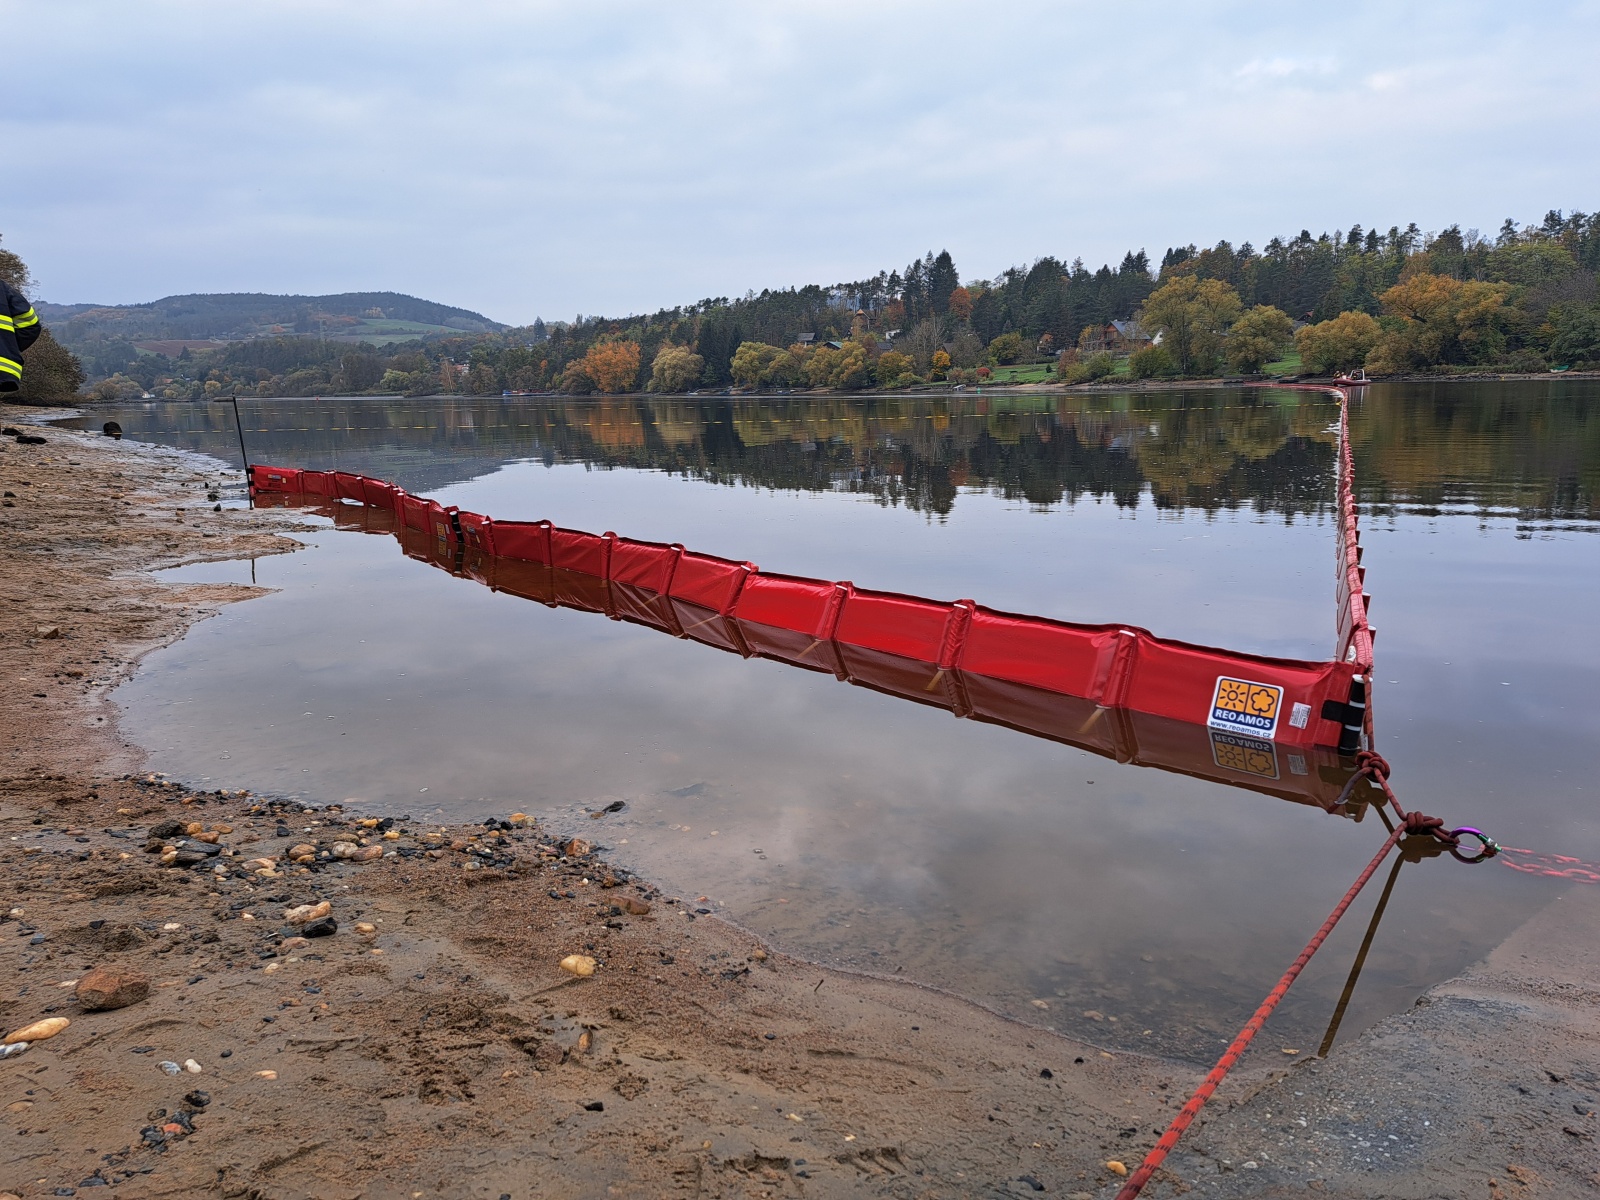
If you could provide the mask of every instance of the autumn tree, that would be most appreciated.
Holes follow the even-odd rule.
[[[1397,320],[1386,330],[1374,350],[1369,367],[1385,374],[1434,366],[1496,362],[1503,356],[1513,314],[1506,304],[1512,290],[1509,284],[1459,280],[1443,275],[1419,272],[1384,292],[1379,298],[1385,313]]]
[[[813,387],[856,390],[870,386],[873,381],[872,361],[865,344],[848,339],[837,349],[824,345],[812,353],[804,368],[806,381]]]
[[[54,404],[71,399],[85,383],[85,372],[79,359],[59,343],[48,328],[43,328],[39,337],[24,355],[23,376],[19,390],[4,397],[8,402],[20,404]],[[24,294],[34,285],[31,275],[23,259],[11,251],[0,249],[0,279]],[[139,385],[137,394],[145,390]]]
[[[761,380],[769,386],[783,388],[793,387],[804,381],[805,368],[810,352],[804,345],[795,344],[773,357],[763,373]]]
[[[1382,329],[1373,317],[1363,312],[1345,312],[1330,320],[1302,327],[1293,337],[1301,357],[1304,370],[1314,375],[1324,375],[1342,371],[1353,371],[1366,365],[1368,357],[1382,336]]]
[[[879,356],[875,364],[875,373],[878,384],[883,387],[893,387],[900,386],[914,378],[914,364],[908,356],[897,351],[890,350]]]
[[[951,355],[942,348],[934,352],[931,359],[932,378],[936,380],[943,379],[951,367]]]
[[[1257,374],[1267,362],[1275,360],[1292,341],[1294,333],[1293,322],[1284,312],[1272,306],[1259,305],[1246,312],[1236,320],[1226,336],[1225,355],[1230,366],[1238,373]]]
[[[661,346],[653,360],[649,391],[659,393],[683,392],[695,386],[701,378],[704,368],[704,359],[688,347],[668,343]]]
[[[956,287],[950,294],[948,302],[948,311],[950,316],[957,321],[965,322],[970,320],[972,313],[972,299],[970,291],[965,287]]]
[[[978,366],[984,355],[985,347],[981,338],[968,326],[963,326],[956,333],[949,348],[953,364],[964,369]]]
[[[756,387],[765,381],[765,376],[775,360],[784,353],[779,347],[760,342],[746,341],[741,343],[732,355],[731,364],[731,375],[733,382],[743,387]]]
[[[1139,323],[1149,332],[1162,334],[1162,343],[1183,375],[1207,374],[1216,370],[1228,330],[1241,314],[1242,304],[1236,289],[1219,279],[1180,275],[1147,296],[1139,316]]]
[[[573,395],[587,395],[597,391],[597,385],[586,369],[586,359],[579,358],[569,363],[562,372],[559,386],[561,391]]]
[[[1145,345],[1132,352],[1129,357],[1129,374],[1131,378],[1139,380],[1171,376],[1177,373],[1176,365],[1171,355],[1163,345]]]
[[[1023,342],[1020,334],[1014,331],[999,335],[990,342],[988,349],[997,364],[1008,365],[1016,363],[1023,353]]]
[[[641,361],[640,345],[633,341],[616,339],[598,342],[588,350],[583,359],[583,373],[593,381],[595,390],[610,394],[619,394],[633,390],[636,385]]]
[[[85,374],[80,360],[57,341],[47,327],[24,356],[24,371],[20,389],[6,396],[8,402],[20,404],[52,404],[70,400],[84,384]]]
[[[921,321],[894,344],[910,356],[918,373],[925,373],[931,369],[932,354],[942,346],[938,322],[929,319]]]

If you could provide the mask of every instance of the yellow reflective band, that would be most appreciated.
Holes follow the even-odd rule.
[[[34,310],[30,307],[25,313],[15,318],[17,328],[27,327],[38,323],[39,319]]]
[[[14,375],[20,379],[22,376],[22,364],[18,363],[6,358],[0,356],[0,372],[5,372]]]
[[[0,315],[0,329],[14,329],[15,325],[12,318],[4,315]]]

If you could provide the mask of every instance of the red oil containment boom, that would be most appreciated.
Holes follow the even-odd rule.
[[[994,610],[965,599],[942,602],[835,582],[764,572],[751,564],[699,553],[675,545],[572,530],[541,522],[500,521],[412,496],[393,485],[352,475],[263,466],[251,468],[257,502],[317,504],[341,526],[397,535],[407,554],[506,592],[550,605],[600,613],[738,654],[772,659],[971,718],[1004,725],[1130,762],[1175,770],[1359,816],[1367,796],[1340,803],[1360,742],[1371,640],[1359,586],[1353,507],[1347,508],[1348,460],[1341,459],[1340,658],[1325,663],[1273,658],[1167,640],[1135,626],[1076,624]]]

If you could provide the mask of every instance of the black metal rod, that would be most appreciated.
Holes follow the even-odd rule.
[[[237,397],[235,393],[230,397],[235,415],[236,426],[241,452],[241,456],[248,483],[249,462],[245,444],[244,433],[237,403]]]
[[[1399,871],[1405,860],[1403,855],[1396,858],[1342,992],[1318,1052],[1318,1057],[1326,1057],[1332,1046],[1352,996],[1377,930],[1396,882]]]

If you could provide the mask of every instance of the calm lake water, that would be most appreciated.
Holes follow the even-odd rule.
[[[594,615],[544,608],[405,559],[394,539],[343,531],[318,516],[304,551],[252,564],[273,595],[234,607],[148,660],[120,694],[124,729],[174,776],[446,821],[524,810],[611,847],[614,859],[809,958],[934,984],[1100,1044],[1209,1059],[1233,1034],[1381,841],[1384,828],[1193,778],[1127,765],[769,662],[743,659]],[[1234,650],[1323,659],[1334,644],[1332,504],[1335,404],[1309,392],[1245,390],[1064,397],[241,401],[254,460],[368,473],[477,512],[682,544],[786,572],[1078,621],[1119,621]],[[1351,414],[1377,649],[1376,735],[1404,802],[1520,846],[1600,859],[1592,759],[1600,734],[1595,596],[1600,592],[1600,386],[1551,383],[1372,386]],[[1348,1037],[1470,963],[1561,891],[1557,882],[1442,858],[1404,867],[1340,1034]],[[1378,894],[1374,886],[1301,979],[1264,1037],[1311,1053],[1321,1040]],[[112,412],[131,436],[238,460],[232,412],[226,405],[152,404]],[[249,580],[249,563],[184,568],[176,579]],[[616,798],[627,810],[597,821],[586,814]]]

